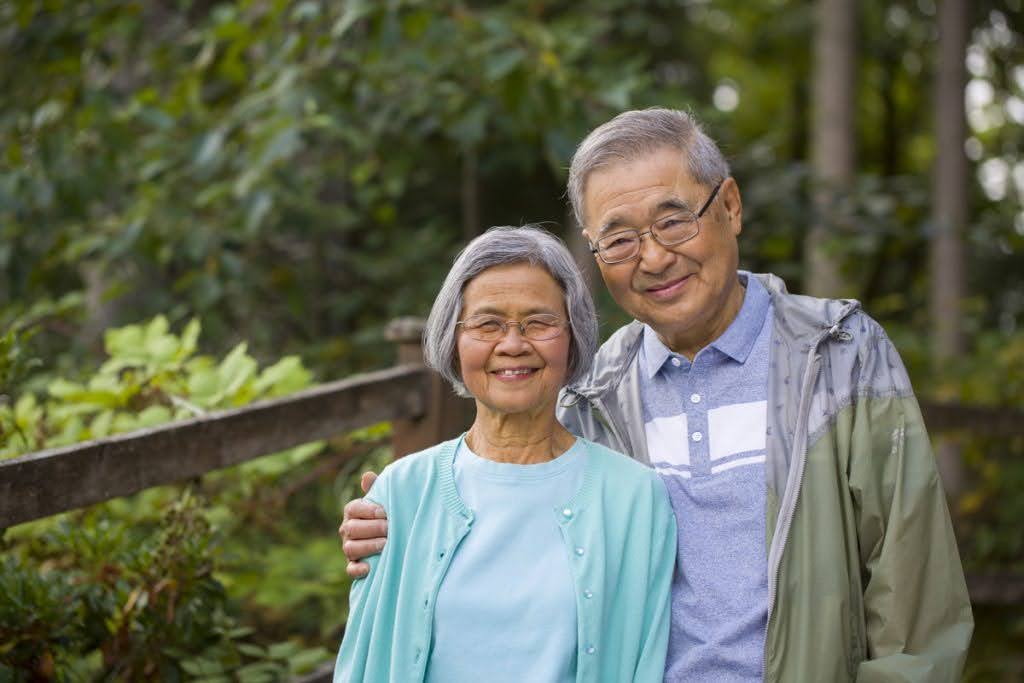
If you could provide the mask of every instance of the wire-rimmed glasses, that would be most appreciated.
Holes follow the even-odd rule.
[[[699,220],[711,205],[725,180],[716,185],[707,200],[696,213],[688,209],[675,211],[655,221],[647,230],[642,232],[632,228],[619,231],[603,236],[591,245],[591,252],[597,254],[607,264],[613,264],[633,259],[639,254],[642,238],[649,234],[662,246],[674,246],[692,239],[698,235],[700,227]]]
[[[534,341],[542,341],[552,339],[560,335],[564,327],[564,319],[552,314],[537,314],[525,317],[521,320],[507,320],[496,315],[484,314],[478,314],[456,323],[469,337],[482,341],[497,341],[503,338],[507,333],[510,325],[518,326],[521,337]]]

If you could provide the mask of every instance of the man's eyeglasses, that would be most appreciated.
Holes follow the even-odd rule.
[[[688,209],[676,211],[657,220],[645,231],[641,232],[636,229],[627,229],[603,236],[595,243],[591,243],[591,252],[597,254],[607,264],[614,264],[632,259],[639,254],[642,238],[649,234],[662,246],[674,246],[692,239],[698,235],[700,227],[699,220],[711,205],[725,180],[716,185],[707,200],[696,213]]]
[[[558,316],[551,314],[538,314],[529,316],[519,321],[513,320],[506,320],[497,316],[486,314],[479,314],[458,322],[456,326],[461,326],[464,332],[472,338],[482,341],[497,341],[503,338],[507,333],[510,325],[518,326],[521,337],[534,341],[540,341],[552,339],[560,335],[564,326],[564,321]]]

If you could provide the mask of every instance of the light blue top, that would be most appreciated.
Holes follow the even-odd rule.
[[[749,277],[741,311],[724,333],[695,356],[693,362],[665,347],[650,328],[645,328],[639,361],[645,426],[650,460],[666,483],[678,523],[678,559],[672,594],[672,623],[665,681],[761,682],[768,602],[767,557],[765,533],[767,404],[768,363],[772,321],[769,293],[756,278]]]
[[[521,683],[525,681],[571,683],[576,679],[577,627],[575,597],[569,563],[553,508],[570,499],[582,485],[586,446],[578,442],[558,458],[541,464],[522,465],[496,462],[474,455],[465,442],[457,449],[454,466],[458,494],[474,514],[473,532],[464,539],[455,554],[440,587],[435,605],[433,638],[426,671],[426,683],[480,680],[483,671],[489,683]]]
[[[575,682],[661,682],[669,633],[671,581],[675,557],[675,521],[662,480],[651,469],[602,446],[580,439],[574,457],[582,460],[582,481],[574,495],[546,509],[556,525],[571,579],[576,618]],[[457,489],[452,463],[461,437],[391,463],[378,478],[368,497],[384,506],[389,518],[389,538],[381,555],[369,558],[370,576],[352,582],[348,623],[336,664],[333,681],[424,682],[434,634],[438,592],[465,540],[476,533],[476,516]],[[505,584],[492,586],[492,595],[523,588],[533,578],[509,576]],[[490,680],[510,672],[491,669],[474,671],[471,680]],[[511,637],[520,627],[518,620],[493,625]],[[535,546],[529,545],[520,550],[532,561]],[[471,633],[451,633],[451,637],[469,638]],[[533,585],[540,596],[545,588]],[[558,567],[544,567],[554,574]]]

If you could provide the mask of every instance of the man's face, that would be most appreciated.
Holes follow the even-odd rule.
[[[598,264],[609,291],[620,306],[634,317],[650,325],[667,346],[692,358],[699,350],[722,334],[735,317],[743,302],[743,291],[737,279],[738,255],[737,235],[741,232],[741,200],[736,182],[729,177],[723,184],[718,195],[701,218],[699,234],[688,242],[664,248],[648,235],[642,238],[640,254],[632,260],[609,265],[598,259]],[[714,188],[700,185],[691,178],[686,161],[677,149],[662,148],[644,156],[597,170],[587,178],[583,204],[585,218],[584,235],[594,244],[602,235],[633,227],[643,233],[655,221],[677,210],[680,202],[695,212],[703,205]]]

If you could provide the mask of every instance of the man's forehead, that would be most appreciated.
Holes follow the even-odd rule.
[[[584,196],[584,215],[588,218],[589,228],[602,232],[622,224],[645,220],[665,210],[692,207],[698,184],[692,179],[685,154],[673,148],[661,148],[633,158],[618,160],[594,170],[587,180]]]
[[[597,234],[602,235],[622,228],[638,228],[656,220],[665,213],[687,209],[693,211],[693,207],[690,202],[673,191],[663,198],[646,207],[622,207],[609,213],[601,218],[597,228]]]

